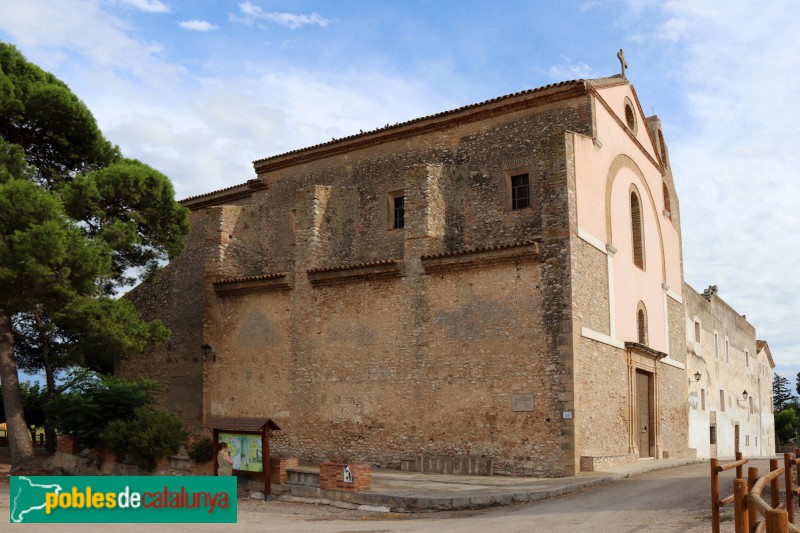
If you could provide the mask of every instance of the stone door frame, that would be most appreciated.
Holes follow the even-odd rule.
[[[628,453],[643,456],[639,452],[639,434],[637,406],[637,394],[636,373],[641,372],[647,374],[649,379],[649,418],[650,422],[649,433],[650,448],[643,457],[661,458],[659,414],[658,377],[659,360],[667,357],[667,354],[650,348],[640,343],[626,342],[628,377]]]

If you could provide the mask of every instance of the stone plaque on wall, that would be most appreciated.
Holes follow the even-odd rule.
[[[512,398],[512,411],[517,412],[530,412],[534,410],[534,395],[531,393],[521,393],[519,394],[514,394]]]

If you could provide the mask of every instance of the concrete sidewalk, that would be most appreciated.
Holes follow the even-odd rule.
[[[537,501],[575,492],[589,487],[606,484],[616,480],[651,471],[707,461],[703,460],[663,460],[645,459],[634,463],[621,465],[599,472],[589,472],[570,477],[558,478],[536,478],[497,476],[468,476],[418,473],[389,470],[372,470],[372,490],[357,493],[323,490],[317,487],[285,484],[272,486],[273,496],[284,501],[334,505],[338,507],[386,512],[416,512],[472,509]]]

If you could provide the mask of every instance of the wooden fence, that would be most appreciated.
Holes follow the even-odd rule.
[[[800,495],[800,489],[795,485],[800,485],[800,449],[796,449],[795,454],[784,453],[784,466],[779,466],[779,458],[770,459],[770,472],[760,478],[757,467],[749,467],[746,480],[743,476],[743,469],[749,460],[743,458],[741,453],[737,452],[735,461],[721,466],[716,458],[711,460],[712,532],[720,533],[720,509],[733,502],[735,533],[786,533],[793,532],[800,533],[800,529],[795,524],[795,510],[794,501],[796,496]],[[733,482],[733,493],[720,499],[719,477],[720,472],[736,468],[736,477]],[[769,482],[771,499],[769,505],[760,495]],[[780,502],[780,479],[782,475],[784,480],[784,501]]]

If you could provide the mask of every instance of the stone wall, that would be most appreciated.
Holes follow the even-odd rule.
[[[121,364],[122,374],[155,376],[166,386],[165,402],[195,428],[205,416],[270,416],[283,428],[273,439],[274,451],[309,461],[366,461],[393,468],[412,455],[491,457],[499,474],[566,475],[579,471],[580,456],[627,456],[627,371],[625,350],[580,336],[582,326],[610,336],[607,256],[578,237],[573,132],[593,138],[592,97],[581,91],[557,98],[435,127],[420,124],[418,134],[390,133],[352,149],[316,148],[255,163],[259,178],[252,183],[189,201],[194,224],[187,251],[151,284],[136,290],[133,301],[154,316],[163,316],[181,343]],[[686,395],[678,369],[669,367],[658,380],[663,405],[660,449],[678,454],[685,450],[686,431],[678,426]],[[518,211],[510,209],[510,176],[529,174],[532,206]],[[405,199],[405,229],[391,227],[391,199],[401,193]],[[531,409],[513,410],[517,395],[533,396]],[[679,361],[684,347],[670,340],[670,353]],[[212,344],[213,354],[203,363],[200,344]],[[681,308],[668,303],[670,328]]]
[[[148,377],[162,385],[161,404],[180,417],[189,427],[199,428],[203,421],[202,402],[203,378],[203,353],[200,347],[204,344],[203,329],[204,316],[205,242],[205,230],[207,215],[206,211],[195,211],[190,214],[192,229],[186,240],[186,248],[182,255],[173,261],[151,281],[142,283],[126,295],[133,303],[146,320],[159,319],[172,331],[169,340],[164,344],[154,347],[142,355],[119,357],[115,362],[115,373],[124,377]]]

